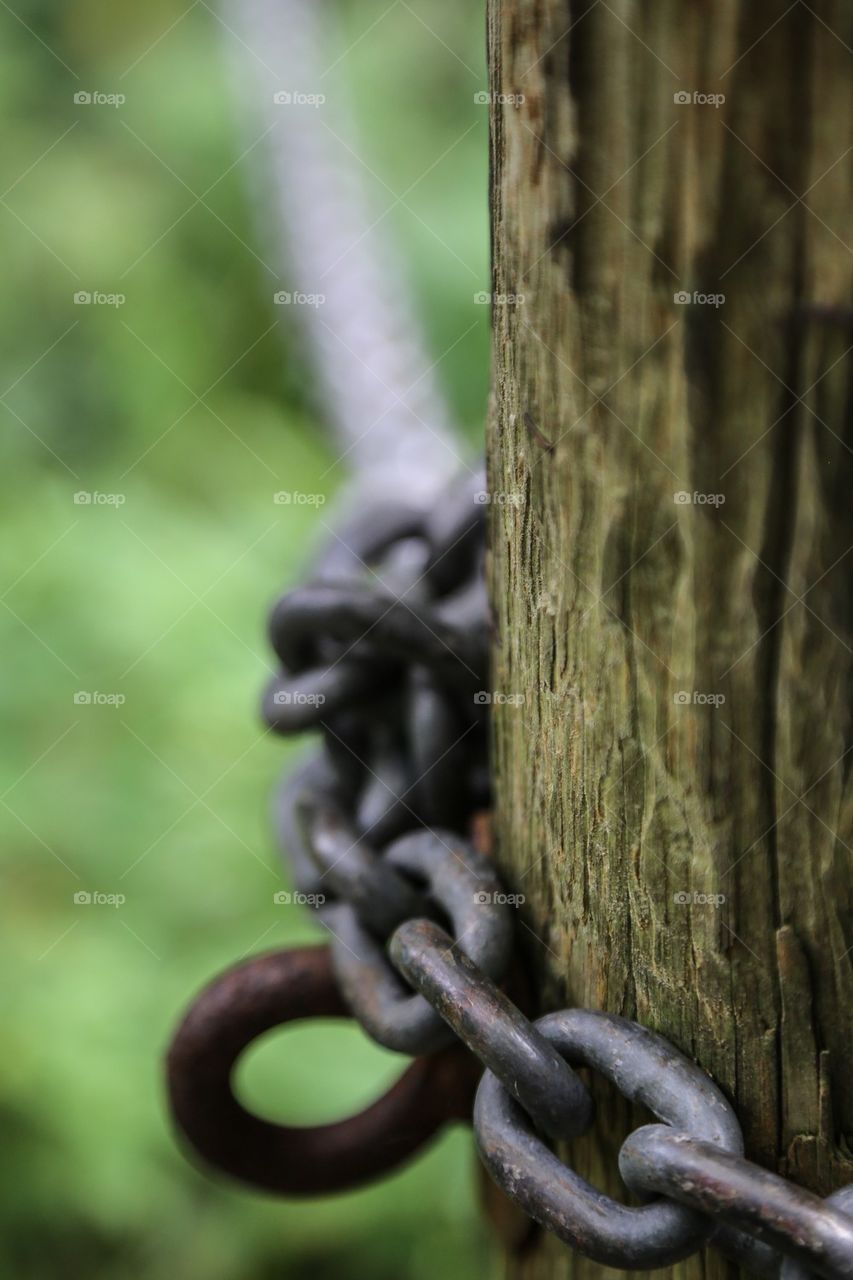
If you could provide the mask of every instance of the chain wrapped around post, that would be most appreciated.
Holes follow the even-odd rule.
[[[220,977],[197,999],[175,1036],[168,1059],[171,1106],[178,1128],[204,1162],[248,1184],[292,1197],[341,1190],[386,1173],[411,1156],[447,1122],[472,1116],[479,1154],[491,1177],[523,1211],[577,1250],[603,1264],[626,1270],[669,1266],[710,1243],[755,1274],[794,1280],[810,1275],[853,1280],[853,1187],[823,1199],[744,1159],[742,1132],[729,1102],[704,1071],[659,1035],[627,1019],[595,1010],[567,1009],[530,1022],[502,983],[510,967],[513,912],[490,858],[469,839],[478,814],[487,808],[488,615],[483,588],[483,478],[475,474],[447,493],[429,515],[390,505],[353,524],[319,560],[308,584],[286,595],[273,610],[269,632],[282,669],[263,698],[264,715],[277,732],[320,730],[322,749],[285,780],[275,798],[274,821],[295,885],[329,932],[330,946],[258,956]],[[362,1114],[333,1125],[301,1129],[269,1124],[247,1112],[233,1096],[229,1077],[237,1057],[256,1036],[281,1022],[316,1017],[355,1017],[376,1042],[416,1058],[395,1086]],[[618,1158],[624,1182],[646,1202],[630,1209],[596,1191],[562,1162],[545,1141],[579,1136],[594,1122],[591,1098],[575,1069],[582,1066],[602,1074],[660,1120],[628,1136]]]
[[[271,98],[261,108],[270,139],[265,173],[274,254],[285,237],[299,269],[329,294],[323,318],[307,313],[316,374],[333,432],[356,473],[355,494],[304,585],[286,594],[271,612],[270,639],[281,668],[263,695],[263,718],[279,734],[320,733],[320,748],[283,781],[274,799],[273,820],[292,884],[329,932],[329,945],[259,955],[222,974],[194,1001],[173,1038],[167,1062],[169,1099],[176,1128],[205,1165],[253,1187],[295,1197],[345,1190],[395,1169],[450,1121],[472,1120],[481,1161],[508,1198],[571,1247],[603,1264],[622,1269],[668,1266],[709,1244],[769,1280],[853,1280],[853,1187],[823,1200],[744,1159],[741,1129],[728,1101],[706,1073],[661,1036],[623,1016],[572,1008],[529,1021],[523,976],[512,954],[512,904],[479,837],[489,802],[488,740],[490,619],[484,581],[486,484],[478,469],[449,482],[458,458],[448,413],[425,361],[411,308],[353,166],[331,140],[348,134],[348,110],[329,129],[309,107],[297,128],[279,128]],[[311,1017],[355,1018],[376,1041],[415,1059],[387,1094],[357,1116],[319,1128],[275,1125],[249,1113],[234,1096],[231,1081],[236,1061],[254,1039],[275,1026]],[[618,1159],[623,1180],[644,1203],[624,1207],[594,1189],[561,1161],[547,1142],[581,1136],[594,1122],[592,1100],[576,1068],[599,1072],[658,1119],[627,1137]],[[283,79],[318,81],[324,64],[326,7],[297,0],[220,0],[241,47],[263,46]],[[254,84],[255,67],[242,65],[240,82]]]

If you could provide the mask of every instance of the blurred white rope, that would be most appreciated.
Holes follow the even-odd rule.
[[[255,179],[267,250],[282,278],[281,290],[324,296],[323,304],[294,307],[292,319],[307,331],[322,410],[331,424],[343,464],[355,477],[359,499],[395,497],[425,508],[459,469],[462,448],[450,423],[448,409],[438,387],[396,255],[388,240],[388,219],[367,200],[353,122],[339,74],[326,74],[338,54],[327,0],[219,0],[230,55],[236,58],[239,91],[255,137],[270,129],[256,150]],[[326,96],[318,106],[302,97]]]

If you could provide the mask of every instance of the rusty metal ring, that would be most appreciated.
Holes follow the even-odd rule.
[[[230,1082],[235,1063],[248,1044],[272,1027],[306,1018],[351,1016],[339,994],[326,946],[266,953],[228,970],[202,991],[187,1013],[170,1046],[167,1062],[168,1092],[172,1116],[180,1132],[203,1162],[252,1187],[288,1196],[301,1197],[346,1190],[390,1171],[412,1155],[448,1121],[468,1118],[479,1068],[470,1056],[456,1049],[416,1060],[384,1096],[362,1112],[337,1123],[310,1127],[290,1127],[265,1121],[245,1110],[235,1097]]]

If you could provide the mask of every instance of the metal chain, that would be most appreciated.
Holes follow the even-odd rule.
[[[314,907],[331,943],[257,956],[220,975],[194,1002],[173,1039],[168,1058],[169,1100],[178,1129],[203,1162],[247,1184],[287,1196],[310,1196],[352,1187],[397,1168],[447,1123],[472,1119],[478,1150],[493,1180],[528,1214],[585,1256],[621,1269],[668,1266],[711,1243],[754,1274],[797,1280],[811,1274],[853,1280],[853,1186],[823,1200],[744,1159],[742,1132],[730,1104],[706,1074],[662,1037],[628,1019],[574,1008],[529,1021],[524,978],[512,956],[512,910],[479,833],[490,801],[487,747],[489,615],[484,586],[484,477],[449,486],[457,458],[447,412],[423,353],[414,314],[353,164],[350,115],[338,100],[330,117],[295,105],[296,91],[323,82],[329,13],[302,0],[221,0],[227,26],[255,56],[238,68],[270,150],[263,174],[269,238],[277,260],[299,264],[298,286],[326,294],[323,316],[309,308],[305,318],[328,418],[358,477],[349,517],[313,567],[308,583],[277,602],[269,632],[281,669],[264,694],[263,717],[282,735],[320,730],[321,749],[281,783],[272,813],[297,899]],[[395,1085],[364,1112],[334,1124],[295,1128],[260,1120],[237,1101],[231,1083],[235,1063],[250,1043],[272,1027],[310,1017],[355,1017],[377,1042],[415,1058]],[[618,1154],[621,1177],[646,1203],[631,1209],[603,1196],[565,1165],[545,1142],[583,1135],[594,1122],[593,1105],[577,1066],[598,1071],[663,1122],[632,1132]],[[282,81],[256,92],[259,49]],[[282,96],[299,127],[281,128]]]
[[[853,1280],[853,1186],[823,1199],[744,1159],[741,1127],[729,1102],[705,1072],[661,1036],[622,1016],[571,1008],[530,1021],[518,1005],[518,976],[512,972],[512,909],[488,855],[469,838],[478,813],[488,808],[487,731],[488,614],[483,585],[482,478],[449,491],[429,514],[397,503],[364,511],[318,562],[309,582],[278,601],[269,630],[282,670],[264,697],[264,715],[281,734],[320,729],[322,750],[284,782],[275,799],[274,818],[295,888],[330,932],[330,946],[259,956],[219,977],[196,1001],[176,1034],[169,1055],[170,1098],[175,1121],[205,1162],[249,1184],[293,1196],[343,1189],[386,1172],[410,1156],[445,1123],[471,1115],[480,1157],[494,1180],[525,1212],[573,1248],[602,1264],[626,1270],[669,1266],[710,1243],[754,1274],[797,1280],[807,1275]],[[229,1083],[235,1060],[252,1040],[275,1024],[314,1016],[353,1016],[378,1043],[413,1056],[415,1062],[386,1096],[362,1113],[336,1125],[297,1129],[262,1122],[237,1103]],[[574,1067],[596,1070],[662,1122],[637,1129],[621,1146],[619,1168],[625,1184],[645,1201],[639,1208],[617,1204],[570,1170],[545,1142],[579,1136],[593,1124],[593,1103]]]

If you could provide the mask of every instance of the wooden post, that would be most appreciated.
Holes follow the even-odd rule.
[[[492,498],[490,582],[496,625],[494,689],[524,702],[495,700],[496,847],[511,890],[526,894],[520,931],[541,981],[543,1009],[575,1004],[626,1014],[665,1034],[713,1075],[738,1109],[750,1157],[822,1193],[853,1179],[853,932],[851,928],[851,656],[853,652],[853,401],[850,362],[853,10],[841,0],[717,0],[489,0],[494,268],[494,390],[488,449]],[[598,1123],[568,1154],[578,1172],[621,1196],[615,1155],[633,1120],[612,1091],[597,1083]],[[507,1272],[515,1280],[609,1275],[543,1235]],[[680,1277],[732,1277],[737,1271],[709,1251],[672,1270]]]

